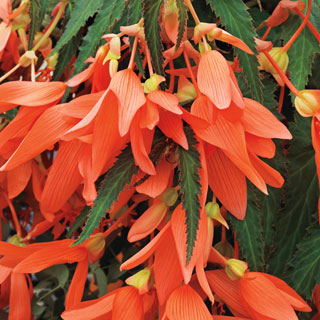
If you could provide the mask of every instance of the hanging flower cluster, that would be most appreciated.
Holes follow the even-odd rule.
[[[310,306],[287,284],[280,278],[253,268],[240,258],[236,230],[229,231],[228,212],[237,220],[246,220],[249,182],[267,196],[269,187],[280,188],[285,184],[282,175],[267,162],[275,156],[277,138],[285,147],[293,137],[284,122],[258,100],[243,95],[238,80],[242,70],[241,59],[220,48],[236,48],[247,60],[256,55],[260,70],[270,73],[280,87],[280,102],[277,111],[282,111],[285,85],[295,97],[295,106],[300,116],[313,118],[311,130],[317,168],[320,176],[320,91],[315,89],[298,90],[290,81],[286,72],[290,63],[288,51],[305,28],[309,28],[319,43],[320,35],[310,20],[312,2],[282,0],[259,28],[267,27],[265,33],[250,47],[238,37],[226,31],[218,20],[210,22],[201,21],[190,0],[142,1],[128,1],[128,10],[144,16],[128,26],[121,18],[118,33],[104,34],[94,57],[88,58],[86,68],[79,69],[73,57],[61,70],[62,60],[73,45],[59,51],[55,33],[59,31],[70,14],[74,26],[94,1],[80,1],[83,8],[73,13],[67,0],[56,1],[43,30],[34,21],[43,8],[36,1],[26,0],[18,1],[2,0],[0,4],[0,58],[2,74],[0,80],[0,109],[2,114],[0,128],[0,206],[2,223],[12,223],[12,236],[8,242],[2,229],[0,245],[0,304],[11,320],[48,319],[48,306],[40,308],[46,297],[55,294],[61,298],[60,316],[65,320],[116,319],[257,319],[299,319],[294,311],[311,312]],[[66,264],[74,271],[68,283],[39,296],[41,275],[60,264]],[[299,16],[300,26],[284,46],[275,46],[265,38],[292,15]],[[91,275],[100,265],[111,280],[114,272],[120,275],[97,295],[96,287],[99,281]],[[110,258],[108,249],[116,239],[121,239],[120,250]],[[104,19],[111,19],[114,13],[101,8],[107,12]],[[79,53],[74,50],[72,56],[82,55],[82,48]]]

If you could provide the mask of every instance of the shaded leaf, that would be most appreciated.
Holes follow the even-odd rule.
[[[106,294],[107,286],[108,282],[107,277],[105,273],[101,268],[97,267],[94,272],[95,279],[99,289],[99,294],[101,297]]]
[[[242,258],[246,259],[247,262],[251,271],[262,271],[264,267],[264,244],[262,238],[262,229],[260,213],[257,207],[255,202],[256,200],[252,185],[250,183],[248,186],[248,201],[246,214],[245,219],[241,221],[230,215],[233,229],[236,233],[236,237],[239,244]]]
[[[77,59],[74,65],[74,69],[72,75],[74,75],[80,72],[84,69],[86,65],[85,61],[91,56],[93,56],[98,47],[101,40],[102,35],[107,32],[110,32],[112,28],[116,21],[120,19],[124,8],[125,0],[104,0],[103,4],[96,17],[92,25],[88,29],[88,31],[79,49],[79,54]]]
[[[70,65],[72,58],[76,55],[78,48],[79,43],[81,39],[81,35],[79,34],[73,37],[62,49],[58,57],[58,62],[55,69],[52,79],[53,81],[58,80],[59,80],[62,75],[66,72],[66,68],[69,66],[71,69],[71,65]]]
[[[122,152],[118,157],[118,159],[113,166],[108,172],[103,180],[102,185],[98,193],[98,195],[90,212],[89,217],[83,231],[78,239],[73,245],[76,245],[81,243],[89,237],[96,227],[97,228],[101,220],[105,215],[107,211],[111,208],[112,204],[118,199],[120,192],[124,190],[125,186],[131,182],[132,176],[138,172],[138,168],[135,163],[131,150],[131,146],[129,144]]]
[[[74,232],[78,229],[81,228],[87,219],[90,209],[90,207],[89,206],[85,206],[82,210],[80,214],[76,219],[70,228],[66,235],[66,238],[69,238],[72,234]]]
[[[135,24],[139,22],[141,18],[142,14],[142,1],[140,0],[132,0],[129,2],[128,9],[128,25]]]
[[[185,30],[186,25],[188,20],[187,9],[185,5],[184,0],[176,0],[176,2],[179,14],[179,24],[177,40],[176,46],[175,50],[177,50],[179,47],[181,43]]]
[[[290,130],[293,135],[293,139],[288,152],[288,174],[285,198],[285,204],[276,222],[277,231],[274,238],[275,248],[274,254],[269,260],[270,266],[269,271],[274,274],[279,276],[284,272],[286,264],[290,261],[296,250],[296,246],[302,239],[306,233],[307,226],[310,226],[313,220],[312,216],[317,211],[319,192],[319,188],[315,165],[314,152],[311,141],[310,132],[310,118],[303,118],[296,116],[296,124],[290,125]]]
[[[200,160],[200,155],[196,147],[198,143],[191,128],[185,128],[185,131],[189,146],[189,150],[186,150],[179,146],[178,149],[179,161],[180,187],[180,191],[182,198],[182,205],[186,215],[187,237],[187,263],[190,261],[195,243],[199,225],[200,213],[200,205],[199,196],[201,192],[199,169],[201,167]]]
[[[254,29],[250,15],[249,15],[247,6],[244,4],[242,0],[207,0],[207,1],[215,12],[222,20],[222,24],[226,26],[227,31],[239,38],[247,44],[253,52],[256,52],[254,39],[257,35]],[[258,68],[258,61],[256,55],[250,55],[235,47],[235,52],[238,56],[240,65],[243,69],[243,74],[251,93],[251,96],[256,100],[261,102],[262,93],[261,88],[261,83]]]
[[[316,225],[307,231],[308,233],[302,240],[298,245],[298,249],[295,256],[291,262],[290,267],[287,271],[283,279],[305,298],[310,299],[314,288],[315,284],[320,283],[320,229],[318,225]]]
[[[161,40],[159,22],[160,10],[163,0],[143,0],[143,11],[144,23],[145,37],[149,48],[153,66],[154,68],[154,72],[160,75],[164,76],[163,63],[163,57],[162,52],[163,48]]]
[[[41,25],[44,19],[46,12],[47,12],[50,0],[40,0],[40,4],[39,19],[39,25]]]
[[[29,13],[31,20],[31,22],[29,26],[29,31],[28,33],[29,37],[28,46],[28,50],[31,50],[34,38],[35,33],[38,29],[39,25],[39,4],[38,0],[31,0],[31,3]]]
[[[86,22],[88,18],[93,16],[102,5],[104,0],[77,0],[74,6],[72,11],[72,15],[66,26],[65,30],[52,52],[51,55],[58,51],[66,44],[78,33],[80,29]]]

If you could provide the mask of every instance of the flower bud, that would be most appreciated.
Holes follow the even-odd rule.
[[[159,84],[164,81],[165,81],[165,78],[159,75],[155,74],[153,74],[150,78],[146,80],[144,84],[143,83],[144,91],[145,93],[149,93],[152,91],[158,90],[159,88]]]
[[[119,63],[118,60],[114,59],[111,59],[109,65],[109,71],[110,77],[114,77],[113,76],[116,72],[117,74],[118,68]]]
[[[179,79],[178,86],[178,90],[176,94],[176,96],[179,100],[179,102],[193,100],[197,97],[197,93],[195,88],[194,86],[186,77],[182,76]]]
[[[52,70],[55,70],[55,68],[57,64],[59,56],[59,53],[57,52],[55,53],[51,56],[46,59],[46,60],[48,64],[48,68]]]
[[[314,115],[319,111],[320,107],[320,90],[301,90],[303,91],[299,91],[299,95],[295,98],[295,107],[299,114],[304,117],[310,117]]]
[[[231,280],[237,280],[241,278],[245,273],[248,267],[248,265],[246,262],[236,259],[230,259],[226,261],[225,271],[226,273]]]
[[[176,188],[170,188],[166,190],[158,197],[168,206],[173,206],[177,200],[178,198],[178,192],[174,189]]]
[[[234,249],[232,245],[227,241],[220,241],[214,245],[214,247],[219,253],[225,257],[232,258],[234,255]]]
[[[20,241],[22,241],[22,238],[16,234],[14,235],[10,238],[9,243],[13,244],[17,246],[23,247],[27,245],[26,244]]]
[[[35,54],[35,52],[31,50],[27,51],[21,56],[19,60],[19,64],[24,67],[29,67],[27,66],[31,65],[32,61],[37,61],[38,58],[37,57]]]
[[[88,252],[89,260],[92,264],[93,263],[100,259],[104,252],[105,245],[105,241],[103,233],[97,233],[89,238],[84,244]]]
[[[132,276],[126,279],[126,284],[127,284],[134,287],[138,289],[140,294],[144,294],[144,293],[148,292],[148,285],[151,273],[150,269],[148,268],[146,268],[138,272]]]
[[[289,59],[288,55],[286,51],[283,51],[281,47],[273,47],[269,52],[270,55],[275,61],[283,72],[286,72],[289,63]],[[262,69],[263,70],[272,74],[277,74],[277,72],[265,55],[261,52],[258,56],[258,58],[259,62]]]
[[[229,228],[229,227],[226,221],[221,214],[219,205],[215,202],[208,202],[205,207],[206,212],[208,217],[212,219],[216,220],[226,227],[228,230]]]

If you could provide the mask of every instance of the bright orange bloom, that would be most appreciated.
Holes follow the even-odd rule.
[[[222,299],[235,316],[240,317],[258,320],[267,319],[281,320],[288,319],[298,319],[293,309],[310,313],[311,309],[298,294],[283,281],[271,275],[257,272],[246,272],[243,277],[237,280],[231,280],[227,275],[224,270],[215,270],[206,272],[210,285],[217,296]]]
[[[268,110],[256,101],[246,98],[242,99],[244,106],[243,110],[231,107],[230,112],[226,113],[222,110],[218,110],[206,97],[203,96],[196,99],[191,108],[192,113],[206,120],[211,125],[205,129],[201,129],[194,127],[196,134],[202,139],[208,143],[207,148],[207,156],[209,184],[214,193],[227,209],[239,219],[243,219],[245,215],[247,198],[245,176],[263,192],[267,194],[266,183],[274,187],[281,187],[283,183],[283,179],[279,173],[260,160],[259,156],[270,158],[274,157],[275,147],[271,138],[280,138],[290,139],[291,135],[285,126]]]

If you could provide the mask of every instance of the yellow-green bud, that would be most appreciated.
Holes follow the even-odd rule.
[[[248,267],[248,265],[246,262],[236,259],[230,259],[226,261],[225,271],[226,273],[231,280],[237,280],[241,278],[244,274]]]

